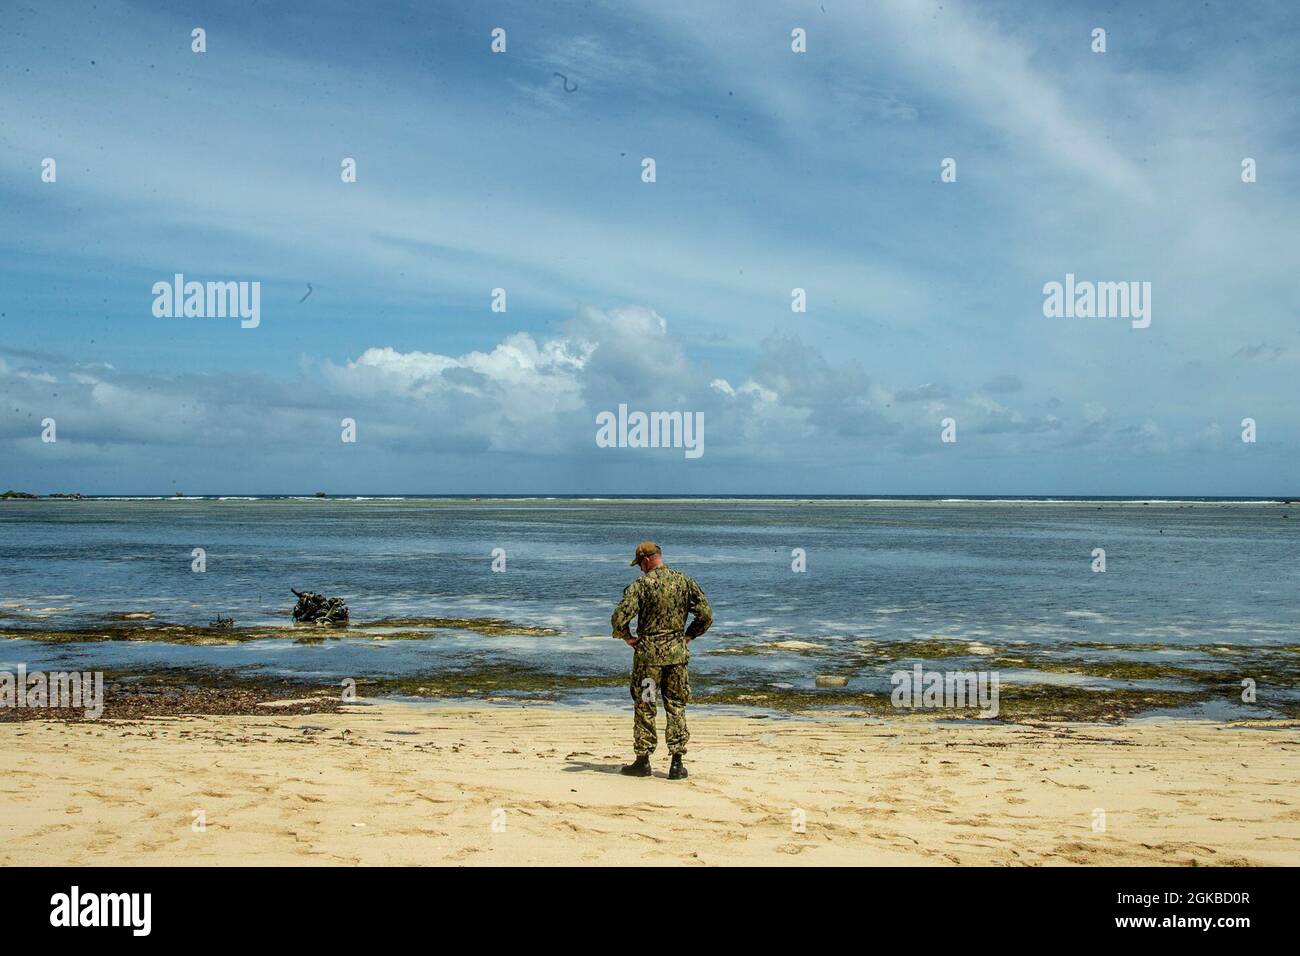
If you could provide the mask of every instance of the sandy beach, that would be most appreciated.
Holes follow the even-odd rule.
[[[1300,865],[1300,745],[1296,721],[1251,725],[1169,720],[1106,724],[941,723],[922,718],[775,719],[693,710],[689,781],[668,781],[662,747],[653,780],[625,778],[615,771],[627,757],[631,715],[610,710],[553,705],[420,706],[386,701],[346,707],[336,713],[207,715],[73,723],[37,720],[0,724],[0,863],[8,865],[453,864],[1030,865],[1034,864]]]

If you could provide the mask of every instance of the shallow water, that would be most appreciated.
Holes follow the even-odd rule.
[[[102,668],[215,665],[325,678],[352,675],[407,675],[509,664],[556,673],[616,673],[626,668],[629,650],[609,637],[608,616],[622,589],[638,573],[627,565],[636,542],[649,537],[661,543],[667,562],[699,580],[715,608],[715,628],[694,647],[693,673],[750,682],[807,684],[814,673],[843,672],[866,641],[919,641],[938,637],[1039,653],[1105,653],[1071,646],[1080,642],[1181,647],[1296,644],[1300,621],[1297,561],[1300,508],[1273,503],[974,502],[775,500],[162,499],[158,500],[0,501],[0,627],[29,629],[100,625],[108,612],[151,612],[157,621],[203,626],[221,614],[246,625],[288,625],[292,586],[344,597],[356,623],[397,616],[488,617],[559,629],[556,636],[489,636],[453,628],[416,641],[349,637],[317,643],[267,639],[222,647],[123,642],[53,645],[0,641],[0,668],[23,660],[31,667],[91,662]],[[887,668],[854,665],[854,686],[887,687]],[[791,650],[765,646],[785,639],[812,642],[816,648]],[[794,547],[807,552],[807,573],[790,570]],[[1092,549],[1106,549],[1107,572],[1092,572]],[[190,570],[195,547],[206,549],[207,571]],[[491,571],[495,548],[506,551],[506,572]]]

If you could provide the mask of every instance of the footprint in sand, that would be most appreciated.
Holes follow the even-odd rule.
[[[812,844],[784,844],[777,847],[775,851],[789,855],[797,855],[809,849],[816,849]]]

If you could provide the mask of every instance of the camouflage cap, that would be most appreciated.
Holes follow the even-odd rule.
[[[630,562],[630,566],[636,566],[646,557],[656,554],[660,554],[661,550],[655,542],[647,540],[642,542],[637,546],[633,560]]]

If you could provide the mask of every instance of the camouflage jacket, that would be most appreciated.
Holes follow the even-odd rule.
[[[661,565],[628,585],[611,618],[615,639],[631,638],[630,623],[634,616],[637,620],[636,662],[647,665],[685,664],[689,660],[688,641],[704,633],[712,625],[712,610],[702,590],[694,580],[685,574]],[[687,615],[693,615],[693,619],[687,628]]]

